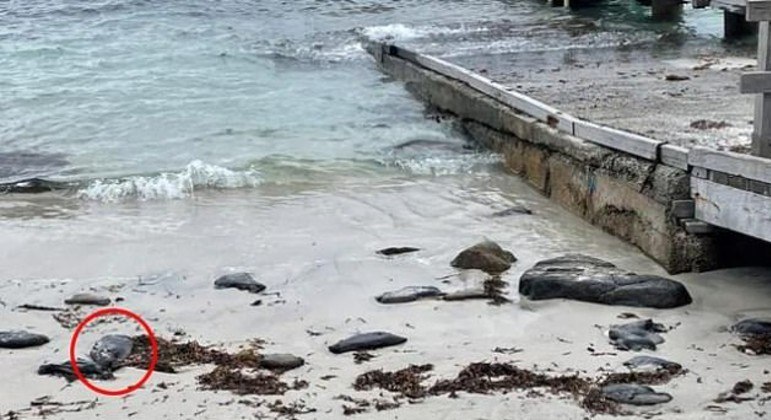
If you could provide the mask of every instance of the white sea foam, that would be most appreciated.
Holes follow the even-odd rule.
[[[82,199],[110,202],[122,201],[128,199],[150,200],[161,199],[179,199],[193,196],[195,191],[208,188],[219,188],[223,189],[251,187],[259,185],[262,179],[257,171],[236,171],[195,160],[187,165],[184,169],[178,172],[166,172],[151,176],[135,176],[118,179],[94,180],[76,193]]]
[[[401,42],[433,36],[470,33],[486,32],[488,28],[480,27],[468,27],[464,26],[456,27],[425,26],[419,27],[398,23],[364,28],[361,32],[367,38],[380,41],[386,40],[393,41],[401,41]]]
[[[385,160],[380,162],[387,167],[395,167],[415,175],[424,175],[441,176],[465,174],[480,172],[487,170],[493,165],[499,164],[501,160],[500,156],[492,153],[482,153],[478,154],[465,154],[454,156],[436,156],[402,157]]]

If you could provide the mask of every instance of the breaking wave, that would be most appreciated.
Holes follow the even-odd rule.
[[[150,200],[159,199],[179,199],[193,196],[196,190],[211,188],[224,189],[254,187],[262,183],[262,179],[259,173],[253,170],[241,171],[236,171],[195,160],[187,165],[183,170],[176,172],[166,172],[151,176],[134,176],[117,179],[101,179],[92,181],[77,191],[76,195],[83,199],[111,202],[122,201],[128,199]]]

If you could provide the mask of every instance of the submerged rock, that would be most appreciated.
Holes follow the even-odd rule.
[[[603,304],[658,308],[673,308],[689,304],[693,301],[687,290],[681,283],[662,277],[650,275],[640,275],[624,271],[606,261],[580,254],[571,254],[539,262],[523,274],[520,280],[519,289],[520,294],[532,300],[541,300],[562,298]]]
[[[84,305],[103,306],[108,306],[111,302],[110,298],[103,296],[97,295],[90,293],[78,293],[65,300],[65,304],[74,305]]]
[[[451,263],[452,267],[463,269],[478,269],[486,272],[490,274],[497,274],[507,270],[512,266],[510,265],[518,259],[510,252],[503,249],[496,243],[491,241],[484,241],[464,250],[457,255]]]
[[[133,341],[131,337],[125,335],[113,334],[103,336],[97,341],[92,348],[89,354],[92,360],[97,364],[106,369],[111,370],[115,368],[117,364],[129,356],[133,348]]]
[[[683,369],[680,364],[661,358],[652,356],[640,355],[641,356],[636,356],[624,362],[623,365],[634,370],[647,368],[668,370],[673,371]]]
[[[266,354],[261,356],[259,363],[260,367],[273,370],[289,370],[297,368],[301,366],[305,363],[303,358],[290,354]]]
[[[371,332],[356,335],[340,341],[335,344],[328,347],[329,351],[335,354],[339,354],[347,352],[365,350],[370,350],[402,344],[408,339],[386,332]]]
[[[408,247],[388,247],[390,248],[385,248],[377,251],[378,254],[386,256],[398,255],[407,253],[411,253],[415,252],[420,251],[420,248]]]
[[[224,275],[215,280],[215,288],[219,289],[232,288],[240,290],[248,291],[252,293],[259,293],[265,290],[266,286],[256,281],[251,274],[242,272],[243,273],[233,273]]]
[[[733,325],[730,329],[734,332],[741,335],[753,335],[758,336],[763,335],[767,335],[771,336],[771,321],[755,318],[743,320]]]
[[[657,333],[666,331],[663,325],[655,323],[650,319],[646,319],[625,324],[611,326],[609,333],[609,337],[615,346],[621,350],[629,350],[638,351],[643,349],[656,350],[656,346],[664,342],[664,339]]]
[[[0,183],[0,193],[32,194],[35,194],[65,189],[69,188],[69,184],[38,178],[31,178],[9,183]]]
[[[636,384],[614,384],[601,387],[601,394],[608,399],[619,403],[635,405],[654,405],[668,402],[672,400],[671,395],[657,392],[650,387]]]
[[[532,210],[524,206],[520,205],[516,205],[506,209],[496,212],[491,215],[493,217],[504,217],[516,215],[529,215],[533,214]]]
[[[0,348],[17,349],[40,346],[49,342],[49,338],[44,335],[21,330],[15,331],[0,331]]]
[[[87,359],[77,359],[77,365],[79,370],[85,377],[91,379],[106,380],[115,379],[111,371]],[[60,364],[44,364],[38,368],[38,374],[42,375],[61,376],[71,382],[77,379],[71,364],[68,361]]]
[[[393,291],[384,293],[376,298],[379,303],[388,304],[412,302],[420,299],[443,296],[444,294],[441,290],[433,286],[409,286]]]

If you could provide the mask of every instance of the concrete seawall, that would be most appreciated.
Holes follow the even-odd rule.
[[[628,133],[618,132],[620,143],[626,142],[629,153],[586,141],[571,134],[581,130],[602,139],[610,131],[560,113],[534,101],[532,115],[543,109],[547,112],[540,118],[525,114],[470,85],[421,65],[420,55],[389,45],[374,43],[367,45],[383,71],[404,82],[411,92],[438,110],[457,116],[470,136],[481,144],[503,155],[506,167],[523,178],[535,188],[582,218],[637,246],[671,273],[708,270],[718,267],[716,239],[708,234],[688,233],[678,221],[677,207],[681,200],[690,200],[690,178],[685,161],[688,152]],[[523,106],[530,106],[525,98],[514,98],[523,101]]]

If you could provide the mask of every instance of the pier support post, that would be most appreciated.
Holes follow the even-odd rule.
[[[739,90],[743,93],[751,93],[756,94],[754,113],[752,141],[752,153],[757,156],[771,158],[771,33],[769,21],[771,17],[771,0],[752,0],[747,2],[746,15],[746,22],[758,22],[758,72],[742,74]]]
[[[652,19],[659,21],[666,21],[677,20],[681,17],[683,8],[681,0],[652,0],[651,4],[652,10]]]

